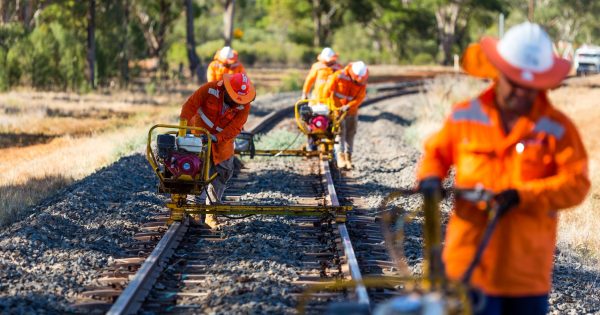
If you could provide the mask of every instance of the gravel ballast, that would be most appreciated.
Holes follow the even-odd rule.
[[[4,228],[0,233],[0,313],[64,313],[75,300],[76,294],[93,282],[98,270],[116,258],[125,256],[124,251],[141,223],[150,221],[151,217],[163,211],[166,197],[156,193],[156,180],[143,155],[137,153],[124,158],[63,190],[31,210],[31,215],[22,221]],[[290,219],[253,217],[223,226],[223,233],[228,237],[220,250],[214,252],[210,259],[211,267],[215,272],[213,285],[220,288],[206,302],[216,313],[247,313],[252,311],[278,313],[293,312],[293,302],[287,294],[293,289],[290,284],[302,268],[297,259],[297,253],[289,249],[295,238],[287,227]],[[406,96],[385,101],[363,108],[360,116],[353,159],[356,168],[354,175],[370,206],[375,208],[384,196],[395,188],[410,187],[414,184],[414,170],[420,151],[406,142],[403,136],[404,129],[414,120],[414,104],[418,104],[418,96]],[[557,254],[553,290],[550,297],[552,314],[573,314],[600,313],[600,288],[598,267],[579,262],[566,249]],[[295,202],[293,191],[286,189],[302,176],[290,180],[295,167],[287,159],[267,162],[272,169],[258,175],[249,189],[247,198],[267,203]],[[274,109],[294,101],[294,94],[259,99],[255,105],[255,113],[252,118],[264,116]],[[410,229],[406,251],[409,261],[418,268],[421,258],[419,228]],[[412,201],[407,207],[417,207]],[[243,282],[234,279],[252,279]],[[219,274],[216,270],[229,270]]]

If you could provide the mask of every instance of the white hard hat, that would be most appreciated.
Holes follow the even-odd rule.
[[[338,56],[337,55],[333,49],[329,47],[325,47],[319,55],[317,59],[325,62],[329,62],[337,59]]]
[[[497,69],[511,80],[524,86],[540,89],[545,89],[553,87],[559,84],[570,71],[570,62],[555,55],[553,49],[553,45],[551,40],[547,33],[537,24],[526,22],[515,26],[508,30],[503,38],[499,41],[493,38],[487,37],[482,39],[481,44],[482,49],[489,60]]]
[[[224,60],[230,59],[234,57],[234,53],[232,48],[230,46],[226,46],[222,48],[219,53],[219,59]]]
[[[352,62],[352,66],[351,68],[353,73],[358,76],[363,76],[365,75],[367,71],[367,67],[365,63],[362,61]]]

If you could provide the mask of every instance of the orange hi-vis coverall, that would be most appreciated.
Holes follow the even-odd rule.
[[[520,297],[547,294],[551,287],[551,277],[557,230],[557,211],[579,204],[585,198],[590,186],[587,154],[576,128],[568,118],[549,103],[545,92],[540,92],[529,115],[520,117],[509,135],[505,133],[495,99],[495,84],[477,98],[455,105],[440,131],[426,142],[424,156],[418,168],[418,180],[430,177],[444,178],[451,166],[455,166],[455,186],[461,188],[473,188],[480,186],[497,193],[507,189],[517,189],[520,200],[519,205],[505,214],[499,221],[479,264],[476,268],[471,279],[473,285],[489,295]],[[471,203],[458,199],[447,227],[443,257],[447,274],[451,279],[460,280],[474,256],[487,222],[487,214]]]
[[[187,120],[189,125],[205,128],[216,137],[217,142],[212,144],[212,161],[216,165],[232,157],[234,153],[234,142],[235,138],[241,131],[243,126],[246,122],[250,111],[250,104],[229,106],[223,102],[226,91],[223,81],[214,81],[205,84],[195,91],[189,99],[184,104],[181,111],[180,118]]]
[[[339,70],[343,67],[337,62],[329,66],[326,62],[318,61],[313,64],[305,80],[303,88],[303,93],[307,96],[313,87],[312,99],[320,99],[325,98],[328,96],[322,95],[323,87],[325,86],[330,75]]]
[[[366,95],[366,83],[364,84],[357,83],[352,80],[348,72],[349,68],[347,67],[337,71],[330,76],[326,84],[323,88],[323,96],[331,99],[333,108],[331,110],[336,110],[345,105],[351,106],[347,114],[352,116],[358,114],[358,108],[363,101]]]
[[[224,74],[246,73],[245,69],[241,62],[238,61],[232,64],[225,64],[220,61],[215,59],[209,65],[207,71],[207,81],[209,82],[222,80]]]

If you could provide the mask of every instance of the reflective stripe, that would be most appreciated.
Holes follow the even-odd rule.
[[[240,105],[235,108],[238,110],[242,110],[246,107],[242,106],[244,105]]]
[[[351,81],[351,78],[348,76],[342,73],[341,72],[338,76],[338,78],[346,80]]]
[[[219,132],[223,131],[223,129],[217,126],[215,129],[217,129],[215,130]]]
[[[219,90],[211,88],[209,88],[208,91],[208,93],[218,98],[219,96]]]
[[[488,116],[483,112],[481,104],[479,99],[473,99],[470,103],[469,107],[455,110],[452,114],[451,119],[456,122],[469,122],[485,124],[486,125],[490,125],[490,120]]]
[[[209,128],[213,128],[214,127],[214,123],[204,114],[201,108],[199,108],[198,111],[198,113],[203,121]]]
[[[334,92],[334,95],[339,98],[341,99],[345,99],[349,101],[355,100],[354,99],[354,97],[349,96],[336,92]]]
[[[541,117],[537,122],[533,131],[536,132],[543,132],[551,135],[560,140],[565,133],[565,129],[563,125],[547,117]]]

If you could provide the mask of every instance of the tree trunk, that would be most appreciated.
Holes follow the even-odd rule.
[[[225,5],[225,10],[223,19],[224,21],[224,36],[225,46],[231,46],[232,44],[233,28],[234,24],[235,4],[235,0],[226,0]]]
[[[456,27],[461,7],[461,4],[457,3],[449,3],[451,4],[444,5],[438,8],[435,13],[438,31],[439,48],[443,53],[443,59],[442,64],[449,65],[453,62],[452,50],[456,37]]]
[[[319,0],[312,0],[312,12],[314,28],[313,46],[319,48],[323,45],[321,33],[322,33],[321,26],[321,1]]]
[[[200,60],[195,50],[196,44],[195,45],[194,28],[194,18],[192,0],[185,0],[186,14],[186,46],[189,63],[189,67],[190,71],[192,77],[196,76],[198,83],[203,83],[203,77],[201,74]]]
[[[95,61],[96,57],[95,50],[95,4],[96,6],[95,0],[89,0],[88,20],[87,35],[87,50],[88,68],[88,77],[89,83],[92,89],[96,89],[95,80]]]
[[[130,44],[129,39],[129,30],[130,8],[130,0],[123,0],[122,4],[124,14],[121,27],[122,29],[123,35],[121,53],[121,72],[121,86],[126,88],[129,84],[129,48]]]

